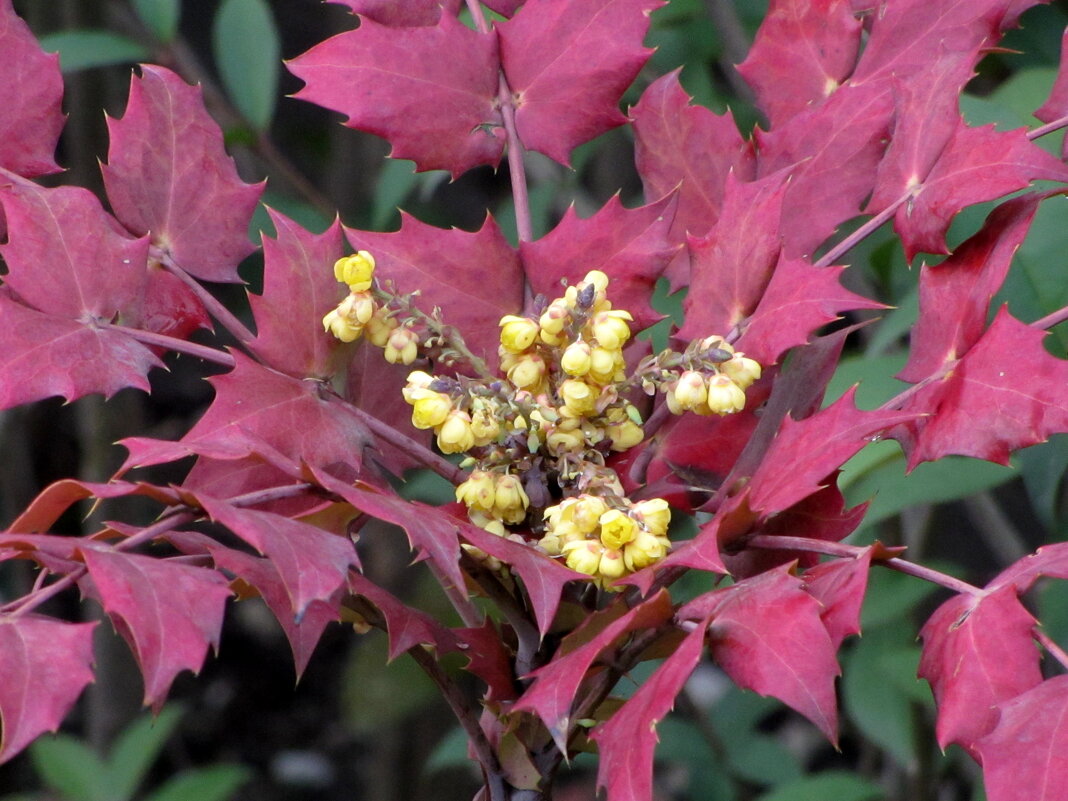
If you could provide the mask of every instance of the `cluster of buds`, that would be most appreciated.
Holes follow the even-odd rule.
[[[682,355],[669,350],[651,360],[651,364],[644,365],[643,386],[652,395],[657,384],[665,395],[666,406],[674,414],[679,415],[689,411],[702,416],[732,414],[742,410],[746,401],[745,390],[761,377],[760,364],[737,351],[719,335],[693,342]]]
[[[632,503],[620,494],[611,493],[605,496],[582,493],[545,510],[546,530],[539,542],[539,547],[551,556],[562,556],[571,569],[593,577],[600,586],[611,589],[610,582],[657,562],[665,556],[670,546],[667,534],[671,511],[666,501],[658,498]]]
[[[357,341],[366,331],[367,340],[384,351],[384,358],[391,363],[412,364],[418,355],[419,337],[410,327],[400,325],[387,306],[377,301],[372,290],[374,281],[375,259],[369,251],[360,251],[355,254],[337,260],[334,265],[334,275],[339,282],[347,285],[351,292],[336,307],[323,317],[323,328],[344,343]]]

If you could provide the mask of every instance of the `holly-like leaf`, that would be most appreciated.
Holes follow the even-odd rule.
[[[998,706],[1039,684],[1042,680],[1039,664],[1040,654],[1033,640],[1032,629],[1036,622],[1020,602],[1013,587],[1008,586],[980,596],[959,595],[942,604],[920,631],[924,644],[918,675],[929,681],[938,706],[936,734],[941,748],[957,742],[976,757],[975,743],[993,730],[999,719]]]
[[[416,429],[411,421],[412,407],[402,400],[402,390],[407,384],[407,377],[412,371],[411,366],[386,363],[380,349],[365,342],[355,348],[347,367],[345,397],[348,402],[416,442],[430,447],[433,431]],[[373,461],[394,475],[401,476],[405,470],[421,466],[414,458],[387,443],[376,442],[364,451],[364,459]]]
[[[716,334],[725,335],[755,309],[775,267],[782,242],[779,227],[782,204],[787,188],[788,172],[783,171],[746,184],[728,174],[720,217],[707,236],[690,239],[691,269],[690,290],[684,303],[685,322],[677,336],[685,341]]]
[[[1068,29],[1062,36],[1061,57],[1058,68],[1057,76],[1049,96],[1043,105],[1034,112],[1034,116],[1043,122],[1050,123],[1068,114]]]
[[[0,617],[0,674],[5,678],[0,684],[0,718],[2,722],[2,737],[0,741],[0,763],[6,762],[45,731],[56,731],[86,685],[93,681],[93,623],[73,624],[34,614]]]
[[[1026,236],[1042,195],[1031,194],[1002,203],[989,216],[982,229],[964,243],[948,258],[938,265],[922,267],[919,285],[920,313],[910,335],[909,360],[897,377],[904,381],[917,383],[954,362],[978,341],[985,330],[990,302],[1003,283],[1013,257]]]
[[[904,408],[922,415],[893,432],[907,454],[909,467],[950,454],[971,456],[1007,465],[1012,451],[1044,441],[1053,433],[1068,430],[1068,401],[1063,390],[1068,380],[1068,362],[1050,355],[1041,344],[1045,333],[1015,319],[1003,307],[981,339],[955,363],[947,366],[944,375],[921,389]]]
[[[1045,681],[1000,705],[1000,719],[992,731],[977,743],[975,750],[982,765],[985,787],[989,801],[1056,801],[1068,795],[1068,677],[1061,675]]]
[[[334,355],[341,342],[324,331],[320,320],[336,304],[343,293],[330,268],[343,252],[340,224],[336,222],[321,235],[314,235],[280,213],[267,210],[277,233],[277,239],[264,238],[264,286],[262,295],[250,295],[249,301],[256,323],[257,335],[251,346],[270,367],[298,378],[327,378],[334,372]]]
[[[288,63],[290,71],[307,83],[295,96],[347,115],[347,126],[385,137],[393,147],[391,157],[414,160],[419,170],[446,169],[455,177],[477,165],[498,165],[504,147],[503,120],[497,104],[499,67],[496,36],[475,32],[449,14],[443,14],[435,26],[394,28],[363,18],[359,29],[338,34]]]
[[[685,243],[687,234],[699,237],[706,234],[719,218],[727,175],[732,173],[743,182],[751,181],[755,174],[755,158],[752,144],[741,137],[730,110],[719,116],[704,107],[690,104],[691,99],[679,83],[679,69],[656,80],[645,89],[638,104],[629,110],[635,141],[635,163],[643,183],[646,200],[653,201],[676,191],[678,203],[669,235],[671,243]],[[689,254],[682,250],[665,272],[675,289],[689,282]]]
[[[289,595],[292,614],[299,620],[314,601],[329,602],[346,583],[349,567],[360,564],[351,540],[299,521],[268,512],[236,507],[200,493],[196,499],[214,521],[224,525],[240,538],[251,545],[274,565]]]
[[[802,580],[790,574],[789,564],[699,597],[681,609],[679,616],[688,619],[713,618],[708,630],[712,657],[739,686],[779,699],[811,720],[832,742],[836,741],[837,719],[834,680],[839,673],[834,645],[821,618],[821,604],[804,590]]]
[[[144,678],[144,704],[160,707],[176,675],[186,669],[199,673],[209,646],[217,649],[226,598],[231,597],[224,578],[215,571],[140,555],[116,552],[109,549],[82,547],[82,553],[92,581],[81,580],[83,591],[98,599],[134,652]]]
[[[591,269],[606,272],[610,280],[608,292],[614,308],[628,310],[634,317],[633,329],[641,330],[663,318],[649,305],[655,282],[679,248],[668,239],[676,204],[670,196],[636,209],[625,209],[616,194],[594,215],[586,219],[580,219],[572,206],[553,230],[537,241],[520,243],[520,253],[524,270],[533,290],[550,300],[563,294],[561,281],[576,285]]]
[[[54,161],[55,148],[65,121],[61,106],[63,87],[58,54],[45,54],[26,24],[15,14],[11,0],[0,0],[0,73],[6,77],[0,86],[0,107],[5,111],[0,117],[0,167],[25,177],[31,177],[58,172],[60,168]]]
[[[376,259],[378,280],[391,280],[398,294],[420,291],[415,304],[424,312],[431,313],[435,307],[441,308],[445,322],[458,328],[472,351],[492,364],[496,363],[500,317],[518,312],[523,303],[523,275],[518,256],[508,243],[494,220],[489,216],[480,231],[468,232],[458,229],[443,230],[423,223],[407,214],[402,214],[401,229],[394,233],[377,233],[345,228],[345,232],[352,247],[370,251]]]
[[[702,623],[689,633],[676,649],[639,688],[631,698],[606,722],[597,727],[590,736],[599,746],[598,787],[606,789],[608,801],[645,801],[652,797],[652,778],[654,750],[657,742],[656,725],[673,707],[677,696],[696,667],[703,651],[705,627]]]
[[[264,186],[242,183],[233,163],[224,150],[222,132],[204,108],[200,88],[189,85],[165,68],[144,64],[140,78],[132,77],[127,110],[121,119],[108,119],[110,142],[107,164],[101,167],[109,201],[119,220],[134,234],[151,236],[152,243],[174,259],[180,267],[198,278],[218,282],[240,282],[236,267],[254,248],[247,236],[249,222]]]
[[[425,645],[434,647],[439,655],[456,650],[457,642],[452,632],[426,613],[408,606],[391,594],[361,574],[353,572],[350,577],[350,589],[353,593],[364,597],[378,608],[385,620],[389,635],[389,659],[393,660],[412,648]]]
[[[815,267],[806,259],[791,259],[782,255],[756,308],[743,326],[743,332],[735,347],[764,366],[775,363],[789,348],[807,343],[809,336],[824,325],[840,318],[840,313],[847,310],[887,308],[882,304],[846,290],[840,283],[840,276],[846,267]]]
[[[437,23],[443,12],[450,15],[455,15],[462,0],[405,0],[401,2],[394,0],[329,0],[332,2],[347,6],[353,13],[381,24],[399,27],[432,26]]]
[[[618,108],[619,100],[653,51],[641,45],[650,23],[649,16],[664,0],[528,0],[511,19],[497,26],[501,44],[501,63],[514,98],[516,127],[525,147],[542,153],[564,165],[570,164],[570,152],[577,146],[627,121]]]
[[[917,252],[947,253],[945,234],[954,216],[966,206],[990,200],[1026,187],[1036,178],[1068,182],[1068,166],[1028,140],[1025,129],[997,133],[992,125],[975,128],[967,127],[962,119],[955,133],[922,183],[916,187],[910,199],[899,208],[895,216],[895,230],[901,237],[907,258],[910,262]]]
[[[486,684],[487,689],[485,697],[488,702],[514,701],[517,694],[515,678],[510,655],[495,622],[487,618],[480,627],[457,628],[452,630],[460,642],[464,654],[469,660],[464,669],[477,676]]]
[[[513,710],[535,712],[542,720],[562,753],[566,753],[572,703],[581,684],[598,656],[624,635],[635,630],[654,628],[669,620],[674,611],[667,591],[662,590],[651,598],[628,610],[603,628],[592,639],[532,672],[533,683],[513,706]],[[591,617],[570,636],[574,638],[582,637],[584,628],[597,618]]]
[[[146,330],[184,340],[197,329],[211,329],[212,323],[204,305],[191,288],[174,274],[150,258],[147,274],[145,290],[141,306],[141,327]]]
[[[822,605],[820,615],[836,651],[846,636],[860,633],[860,616],[862,603],[865,595],[870,567],[872,550],[869,546],[858,557],[837,559],[810,567],[803,575],[806,590]]]
[[[124,387],[134,387],[148,391],[149,385],[146,377],[150,368],[164,366],[148,348],[121,333],[42,313],[14,301],[7,292],[0,291],[0,410],[57,395],[72,400],[94,392],[109,397]]]
[[[856,18],[850,0],[773,0],[745,60],[736,67],[756,94],[758,102],[774,128],[808,106],[820,103],[843,83],[855,66],[861,39],[862,23]]]
[[[1011,584],[1019,595],[1026,592],[1038,578],[1045,576],[1063,579],[1068,578],[1068,543],[1056,543],[1041,547],[1034,553],[1022,558],[1007,568],[988,584],[988,588],[1000,588]]]
[[[888,411],[860,411],[854,404],[855,386],[832,405],[802,420],[784,419],[778,433],[749,483],[751,508],[767,515],[784,510],[821,488],[823,480],[869,442],[872,435],[916,417],[915,413]]]

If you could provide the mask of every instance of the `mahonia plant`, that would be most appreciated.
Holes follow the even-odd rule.
[[[57,727],[92,678],[92,623],[72,623],[40,611],[45,601],[75,586],[98,602],[131,646],[144,676],[144,702],[159,707],[178,673],[200,668],[233,594],[261,596],[287,634],[300,673],[330,621],[389,630],[391,656],[408,653],[438,686],[468,738],[489,801],[549,798],[560,766],[581,750],[595,750],[608,801],[651,801],[656,728],[702,659],[712,659],[737,685],[781,700],[837,742],[837,648],[857,632],[870,568],[881,566],[951,590],[923,627],[921,671],[938,703],[937,742],[960,745],[981,765],[990,801],[1068,798],[1068,658],[1020,601],[1040,576],[1068,580],[1068,546],[1056,543],[1010,565],[982,588],[903,558],[901,548],[843,543],[862,521],[865,507],[848,508],[835,480],[840,467],[874,439],[896,439],[911,467],[952,454],[1005,463],[1013,452],[1068,430],[1068,364],[1042,342],[1068,309],[1028,322],[992,305],[1039,205],[1063,193],[1068,167],[1033,141],[1068,125],[1068,74],[1063,67],[1032,130],[968,126],[957,105],[979,61],[1035,0],[774,0],[740,71],[769,124],[744,137],[727,115],[692,105],[674,72],[651,81],[625,117],[618,103],[651,54],[642,43],[658,0],[341,1],[354,12],[353,26],[287,63],[305,85],[297,97],[345,114],[348,126],[387,138],[394,156],[455,175],[508,158],[519,242],[513,247],[490,215],[479,231],[440,230],[404,214],[399,232],[377,233],[332,225],[320,235],[269,209],[276,236],[263,238],[264,292],[249,296],[254,332],[204,285],[236,282],[262,186],[241,181],[196,88],[167,68],[144,64],[133,77],[124,116],[107,120],[111,147],[101,167],[109,210],[87,188],[45,185],[63,125],[61,74],[7,0],[0,0],[0,72],[20,78],[0,84],[0,257],[0,407],[141,388],[169,351],[214,365],[212,406],[178,442],[130,435],[122,473],[105,484],[68,479],[48,487],[0,536],[0,560],[29,559],[40,572],[31,592],[0,605],[0,761]],[[844,256],[889,221],[907,258],[946,256],[916,270],[920,311],[901,378],[909,387],[873,411],[857,409],[853,391],[827,406],[822,398],[851,329],[827,324],[883,304],[843,288]],[[544,237],[533,238],[524,160],[531,150],[567,166],[574,148],[617,126],[629,125],[648,204],[626,209],[616,197],[587,219],[570,210]],[[381,544],[361,531],[370,518],[394,524],[436,578],[462,625],[406,604],[363,573],[360,554]],[[55,534],[57,519],[77,501],[140,496],[163,507],[153,523],[110,522],[82,537]],[[658,279],[687,290],[684,321],[658,355],[637,335],[661,318],[649,303]],[[396,482],[412,466],[432,470],[454,485],[458,503],[437,507],[401,498]],[[945,232],[961,209],[1020,191],[950,253]],[[130,470],[197,457],[181,487],[124,478]],[[663,659],[625,703],[612,696],[622,676],[646,659]],[[480,684],[476,700],[437,661],[458,651]],[[214,321],[237,343],[229,350],[188,339]],[[697,534],[672,540],[671,518],[697,513]],[[709,578],[697,595],[671,595],[685,573]]]

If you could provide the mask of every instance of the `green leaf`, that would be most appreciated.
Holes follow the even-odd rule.
[[[1063,522],[1061,506],[1063,494],[1061,489],[1065,482],[1065,476],[1068,469],[1068,436],[1056,435],[1047,442],[1025,449],[1017,454],[1025,487],[1036,515],[1048,529],[1056,533]]]
[[[37,772],[45,784],[69,801],[119,801],[111,798],[106,782],[106,767],[98,755],[81,741],[67,735],[58,735],[54,737],[38,739],[30,748],[31,757]]]
[[[265,0],[225,0],[214,19],[213,44],[215,60],[228,94],[247,121],[257,130],[264,130],[269,126],[276,107],[280,58],[280,40],[273,16]]]
[[[250,779],[252,773],[247,768],[237,765],[219,765],[206,768],[183,771],[172,778],[144,801],[220,801],[224,801],[232,796],[240,786]]]
[[[146,714],[129,726],[115,742],[111,749],[107,766],[108,782],[114,801],[125,801],[132,798],[165,744],[173,733],[183,714],[181,707],[176,705],[167,707],[156,718]]]
[[[900,628],[905,615],[939,589],[934,584],[903,574],[886,570],[870,572],[867,592],[862,610],[861,627],[866,638],[871,629],[888,624],[893,627]],[[911,627],[902,630],[912,631]]]
[[[822,773],[790,782],[758,797],[757,801],[826,801],[830,799],[837,801],[877,801],[884,798],[883,790],[876,785],[852,774],[840,771],[827,771]]]
[[[180,0],[133,0],[133,5],[143,24],[162,42],[168,42],[173,39],[177,31],[180,14]]]
[[[59,32],[41,38],[40,43],[45,51],[59,53],[62,72],[69,73],[95,67],[135,63],[146,60],[150,54],[140,43],[109,31],[85,29]]]

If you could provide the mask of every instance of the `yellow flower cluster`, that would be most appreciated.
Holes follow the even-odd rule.
[[[494,471],[474,470],[469,477],[456,488],[456,499],[468,507],[469,517],[475,524],[501,535],[506,534],[503,524],[519,524],[525,519],[530,502],[519,477],[513,474]]]
[[[369,251],[360,251],[355,254],[337,260],[334,265],[334,275],[339,282],[348,285],[350,294],[323,318],[323,329],[345,343],[356,341],[366,331],[367,339],[377,347],[383,348],[385,359],[391,363],[411,364],[418,355],[419,337],[414,331],[400,326],[385,307],[377,304],[371,290],[375,267],[375,259]]]
[[[422,371],[413,371],[408,377],[408,384],[402,391],[405,401],[412,406],[412,424],[418,429],[434,429],[439,449],[444,453],[460,453],[495,442],[500,432],[500,423],[488,407],[480,403],[472,403],[472,411],[466,411],[458,407],[451,393],[434,388],[439,384],[434,377]]]
[[[711,364],[710,375],[704,370],[689,369],[682,372],[676,381],[662,385],[669,410],[676,415],[691,411],[699,415],[726,415],[741,411],[745,405],[745,390],[761,377],[761,367],[756,361],[734,351],[732,346],[720,337],[714,336],[703,340],[698,347],[698,352],[720,351],[724,360]]]
[[[563,556],[569,568],[595,578],[599,585],[611,589],[610,582],[657,562],[665,556],[670,546],[667,531],[670,520],[670,509],[666,501],[658,498],[634,503],[619,495],[611,495],[608,501],[597,495],[579,494],[545,510],[546,532],[539,542],[541,549],[551,556]]]

